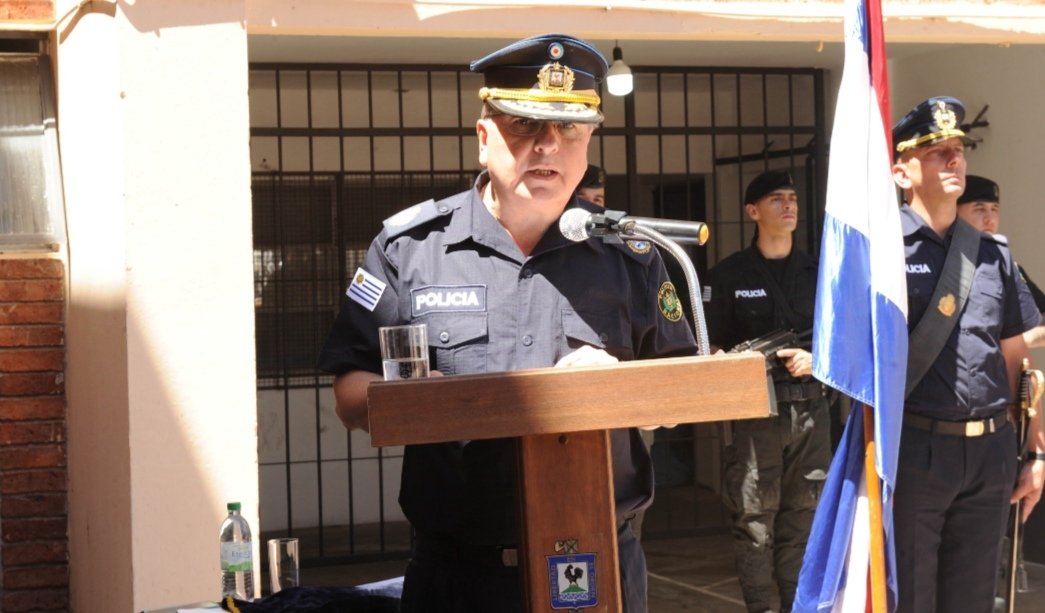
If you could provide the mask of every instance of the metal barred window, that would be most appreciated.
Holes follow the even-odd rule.
[[[479,171],[475,122],[479,115],[481,77],[455,65],[251,64],[250,80],[261,511],[263,537],[292,533],[301,539],[304,563],[314,565],[405,556],[409,548],[409,530],[396,503],[402,449],[373,449],[365,432],[347,433],[334,414],[330,378],[314,368],[319,350],[344,298],[345,286],[386,217],[410,205],[468,189]],[[605,120],[592,139],[588,159],[607,170],[607,207],[639,215],[707,221],[713,234],[708,246],[688,249],[701,277],[712,264],[750,243],[754,228],[743,213],[742,191],[752,177],[769,168],[791,169],[799,188],[803,223],[796,233],[796,244],[815,255],[822,217],[826,177],[822,70],[812,69],[685,67],[634,67],[635,93],[624,98],[603,95]],[[657,473],[657,501],[647,515],[643,538],[666,537],[726,529],[719,497],[722,430],[715,423],[659,431],[652,450]]]
[[[64,206],[57,141],[55,103],[49,58],[43,53],[45,41],[34,38],[0,38],[0,250],[21,249],[55,249],[64,238]]]

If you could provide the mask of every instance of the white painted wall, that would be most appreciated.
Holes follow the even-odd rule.
[[[220,597],[217,532],[228,500],[240,500],[250,524],[258,526],[257,454],[246,47],[243,1],[169,1],[90,5],[114,14],[89,13],[72,22],[57,48],[60,135],[68,210],[70,281],[68,329],[70,520],[71,607],[78,611],[134,611]]]

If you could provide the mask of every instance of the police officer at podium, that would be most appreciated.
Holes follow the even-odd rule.
[[[812,354],[797,345],[776,351],[777,365],[772,372],[777,414],[767,418],[733,421],[733,439],[725,454],[724,502],[731,512],[735,563],[748,612],[773,611],[774,595],[778,591],[782,611],[790,611],[814,512],[831,458],[829,403],[824,387],[812,377]],[[726,348],[779,331],[793,331],[800,335],[812,330],[818,270],[816,260],[793,246],[793,233],[798,223],[798,199],[791,173],[772,169],[752,179],[744,194],[745,212],[756,224],[756,233],[751,246],[724,259],[709,272],[710,295],[705,295],[708,332],[713,349]]]
[[[366,428],[366,385],[381,373],[377,334],[378,326],[425,322],[433,368],[446,375],[507,371],[524,368],[605,364],[626,360],[696,354],[695,342],[658,254],[645,243],[605,244],[595,238],[573,243],[558,230],[558,219],[567,207],[599,212],[599,206],[573,196],[587,168],[588,142],[602,119],[598,86],[607,71],[606,59],[586,41],[556,33],[521,40],[471,63],[472,70],[483,74],[480,115],[476,125],[482,171],[472,189],[443,200],[419,204],[387,219],[351,283],[366,284],[366,291],[349,292],[321,354],[320,367],[337,375],[334,386],[338,415],[349,429]],[[403,612],[510,612],[522,610],[516,554],[518,540],[516,447],[513,438],[406,446],[399,503],[417,533],[413,556],[405,572]],[[646,561],[626,519],[649,504],[654,486],[650,457],[636,429],[612,431],[611,442],[624,611],[635,613],[646,611]],[[466,307],[437,300],[417,302],[419,294],[474,292]]]

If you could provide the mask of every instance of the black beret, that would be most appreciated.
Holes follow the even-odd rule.
[[[599,188],[605,186],[605,172],[601,167],[594,165],[589,165],[577,188]]]
[[[768,194],[779,189],[796,189],[791,174],[787,171],[767,171],[754,178],[749,184],[745,192],[744,201],[745,204],[753,204]]]
[[[609,69],[605,57],[589,43],[571,36],[559,34],[545,34],[520,40],[471,63],[470,70],[484,75],[484,86],[479,93],[480,98],[502,113],[545,120],[568,121],[578,123],[598,123],[602,121],[597,87]]]
[[[965,108],[959,100],[952,97],[940,96],[927,99],[916,106],[894,125],[892,132],[894,151],[894,158],[906,151],[916,148],[941,142],[950,138],[958,137],[965,140],[966,134],[959,128],[965,115]]]
[[[991,202],[1000,203],[1000,191],[997,183],[981,176],[973,175],[967,175],[965,190],[961,196],[957,199],[957,204],[963,204],[971,202]]]

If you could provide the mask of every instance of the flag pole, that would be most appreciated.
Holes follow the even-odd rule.
[[[887,613],[886,584],[884,545],[884,529],[883,525],[881,489],[876,467],[874,408],[864,404],[863,409],[865,452],[864,461],[868,500],[870,538],[869,542],[870,554],[869,566],[870,580],[870,610],[874,613]]]

